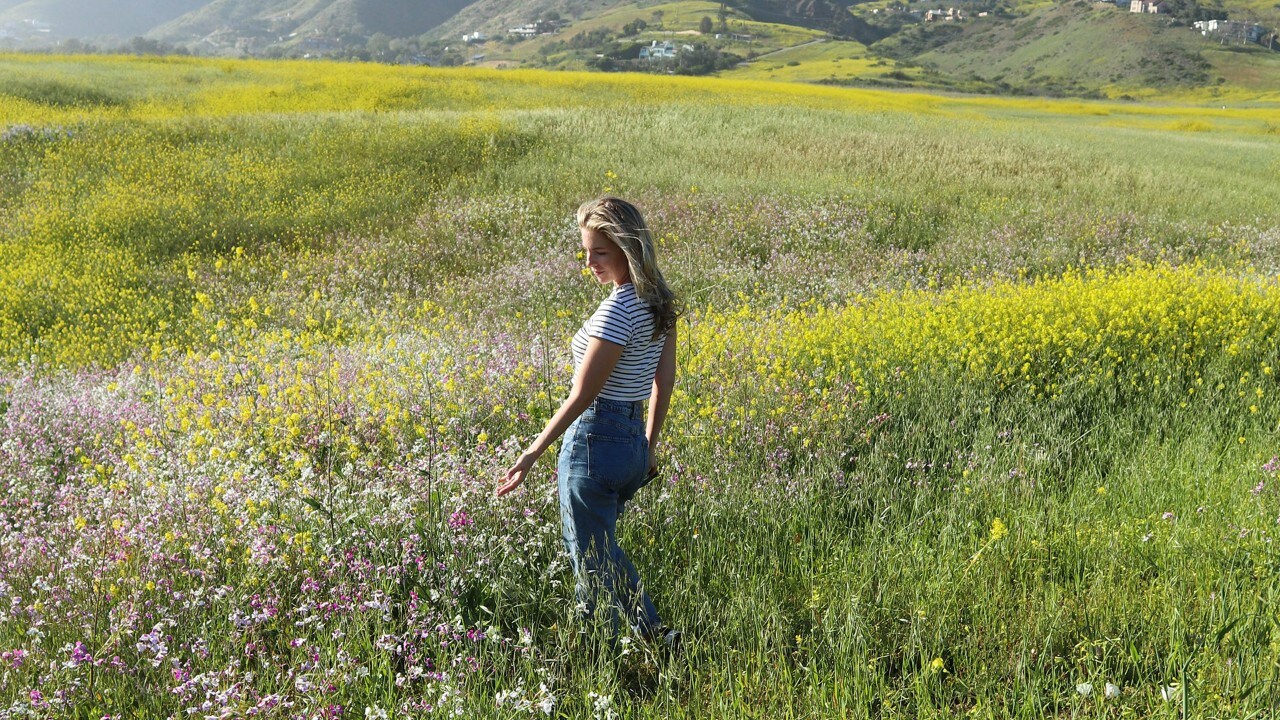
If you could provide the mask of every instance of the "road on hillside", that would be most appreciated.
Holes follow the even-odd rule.
[[[740,67],[745,67],[761,59],[774,55],[795,49],[826,42],[827,38],[819,38],[807,42],[773,51],[755,57],[748,61],[742,62],[737,65]]]

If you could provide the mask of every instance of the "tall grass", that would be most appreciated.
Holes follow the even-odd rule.
[[[1276,424],[1276,146],[1261,132],[1263,111],[959,98],[655,78],[417,70],[331,65],[13,57],[0,59],[0,177],[0,427],[0,717],[166,717],[190,714],[289,717],[413,717],[440,712],[485,717],[1266,717],[1278,700]],[[689,302],[663,478],[644,490],[622,526],[626,545],[666,620],[688,631],[686,653],[670,659],[638,640],[614,645],[574,618],[548,461],[515,499],[493,499],[493,478],[554,408],[571,382],[566,340],[601,295],[578,269],[570,210],[583,198],[610,190],[638,199],[657,232],[665,271]],[[1194,119],[1207,129],[1170,132],[1162,126]]]

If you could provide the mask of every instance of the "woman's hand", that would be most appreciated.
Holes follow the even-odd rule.
[[[648,454],[648,466],[647,477],[651,479],[658,475],[659,471],[656,452],[656,448],[650,447]]]
[[[500,477],[496,495],[502,496],[517,488],[524,480],[527,474],[537,460],[556,439],[560,437],[597,397],[621,356],[624,346],[593,337],[589,339],[585,354],[576,376],[574,386],[569,395],[546,425],[543,431],[504,475]]]
[[[498,479],[500,484],[495,494],[499,497],[506,495],[515,489],[522,483],[539,456],[527,452],[522,454],[513,466],[507,470],[505,474]]]

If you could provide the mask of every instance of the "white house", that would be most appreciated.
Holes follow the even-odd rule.
[[[1266,33],[1265,28],[1261,25],[1229,20],[1206,20],[1193,23],[1194,28],[1198,29],[1205,36],[1214,35],[1227,39],[1233,39],[1245,42],[1258,42]]]
[[[1166,3],[1162,0],[1131,0],[1130,5],[1130,13],[1157,14],[1166,12]]]
[[[926,22],[943,21],[954,21],[963,20],[964,16],[962,12],[954,7],[950,7],[945,10],[938,9],[930,10],[925,13],[924,19]]]
[[[676,57],[677,49],[673,42],[653,40],[651,45],[640,49],[639,55],[639,59],[644,60],[669,59]]]
[[[477,31],[464,35],[462,39],[464,43],[484,43],[488,38],[484,33]]]

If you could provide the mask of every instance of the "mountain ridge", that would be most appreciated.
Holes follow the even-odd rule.
[[[0,0],[0,45],[24,31],[39,40],[68,37],[73,30],[93,30],[77,36],[108,45],[140,34],[126,49],[137,52],[181,51],[213,56],[332,57],[389,62],[729,74],[733,77],[1002,93],[1082,96],[1144,94],[1152,90],[1219,89],[1235,81],[1255,90],[1280,91],[1280,55],[1253,45],[1221,48],[1189,28],[1189,19],[1222,16],[1279,23],[1258,0],[1227,0],[1240,5],[1199,6],[1200,0],[1168,0],[1176,15],[1132,15],[1123,1],[954,0],[954,14],[929,23],[937,7],[907,0],[667,0]],[[678,40],[670,52],[689,49],[681,60],[644,62],[640,47]],[[514,36],[510,29],[546,20],[527,36]],[[13,29],[21,20],[36,20],[48,26]],[[803,49],[817,39],[828,45]]]

